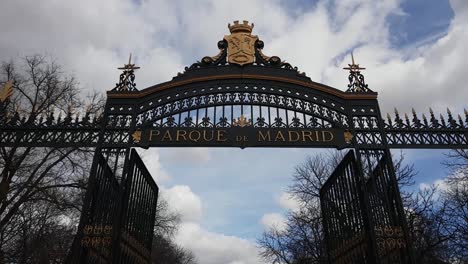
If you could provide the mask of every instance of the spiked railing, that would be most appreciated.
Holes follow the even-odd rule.
[[[16,146],[21,147],[93,147],[97,146],[101,125],[102,115],[91,114],[88,110],[81,118],[79,113],[74,114],[70,109],[63,115],[61,111],[57,116],[53,111],[47,115],[37,115],[33,113],[23,114],[19,111],[10,114],[6,113],[0,119],[0,145],[8,147]]]
[[[58,115],[53,112],[49,114],[42,114],[38,115],[32,114],[24,115],[20,113],[22,111],[16,111],[12,114],[8,112],[0,118],[0,125],[3,128],[16,128],[20,127],[37,128],[75,128],[80,127],[95,128],[99,128],[102,117],[96,114],[92,114],[88,111],[85,112],[84,116],[80,117],[80,113],[76,113],[76,114],[69,110],[65,113],[64,117],[60,111]]]
[[[449,129],[463,129],[468,128],[468,112],[466,109],[464,110],[465,116],[465,121],[459,113],[457,117],[458,118],[454,118],[451,111],[447,107],[447,116],[445,117],[440,113],[438,119],[430,107],[429,110],[429,114],[430,118],[428,119],[424,113],[421,118],[419,117],[414,109],[412,109],[412,115],[411,119],[405,112],[404,117],[404,121],[401,117],[397,109],[394,110],[394,117],[392,121],[391,115],[387,113],[387,119],[385,122],[385,129],[400,129],[402,128],[409,129],[415,128],[420,129],[442,129],[440,130]]]
[[[464,111],[465,116],[464,121],[461,115],[457,115],[455,119],[451,112],[448,108],[446,117],[440,113],[438,119],[431,108],[429,111],[429,118],[424,113],[420,118],[413,108],[411,117],[404,113],[403,119],[395,108],[394,115],[394,119],[387,113],[387,120],[384,120],[384,129],[389,147],[396,148],[458,148],[464,148],[468,147],[468,110]]]

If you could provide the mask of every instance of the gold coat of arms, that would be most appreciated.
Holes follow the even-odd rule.
[[[232,34],[224,37],[228,44],[228,62],[230,63],[242,65],[254,63],[255,59],[255,43],[259,37],[251,35],[252,30],[254,25],[249,26],[248,21],[243,21],[242,25],[238,21],[234,21],[234,25],[229,24],[228,27],[231,33]]]

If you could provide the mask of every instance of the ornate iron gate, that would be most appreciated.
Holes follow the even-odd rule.
[[[150,263],[152,243],[158,193],[159,189],[136,151],[132,150],[120,151],[110,150],[105,153],[107,158],[100,152],[96,152],[95,163],[93,167],[78,232],[67,263]],[[117,177],[119,162],[119,156],[125,156],[121,177]],[[110,169],[109,162],[114,163],[114,169]]]
[[[110,263],[111,255],[112,237],[114,232],[116,215],[119,207],[118,198],[119,197],[120,185],[115,176],[107,161],[102,154],[98,154],[96,158],[96,164],[88,183],[89,188],[88,191],[87,204],[84,205],[81,217],[79,235],[75,241],[73,256],[70,260],[72,264],[79,259],[81,259],[80,263]]]
[[[53,110],[47,117],[33,110],[27,118],[18,112],[7,113],[13,85],[9,81],[0,92],[0,144],[5,147],[90,147],[96,150],[78,234],[73,247],[75,256],[84,263],[91,257],[95,263],[108,263],[111,255],[113,263],[147,262],[152,238],[152,230],[158,190],[133,147],[318,147],[355,149],[356,157],[350,152],[333,174],[322,190],[322,205],[331,261],[377,262],[388,263],[386,259],[397,258],[404,263],[412,260],[401,256],[411,254],[402,204],[390,155],[389,148],[468,148],[468,111],[455,117],[448,109],[447,115],[437,118],[430,108],[428,118],[415,112],[402,118],[396,109],[393,117],[382,118],[376,92],[372,91],[365,82],[359,65],[353,62],[348,66],[350,83],[345,91],[314,82],[302,72],[276,56],[268,56],[263,53],[264,42],[252,34],[253,24],[236,21],[228,27],[231,33],[218,43],[219,54],[204,57],[167,82],[158,84],[139,91],[136,87],[134,70],[140,68],[129,62],[122,69],[119,83],[108,93],[103,115],[90,117],[89,113],[74,116],[71,110],[63,112],[67,118],[56,117]],[[110,250],[107,249],[109,232],[112,233]],[[122,169],[119,159],[124,156]]]
[[[411,255],[410,244],[405,241],[410,241],[403,208],[401,201],[396,175],[394,171],[394,167],[390,156],[383,151],[374,150],[365,152],[363,157],[365,157],[371,169],[367,178],[365,195],[368,196],[372,229],[371,231],[375,237],[375,248],[377,257],[381,263],[411,263]]]
[[[363,193],[359,168],[353,151],[350,150],[333,172],[320,191],[320,195],[324,230],[325,234],[329,263],[369,263],[368,237],[368,225],[365,215],[366,211],[363,199]]]
[[[329,263],[413,263],[410,241],[393,165],[388,153],[382,150],[361,150],[356,160],[353,149],[346,155],[321,189],[320,196]]]
[[[119,250],[120,259],[121,263],[150,263],[153,234],[158,194],[159,189],[136,151],[132,148],[130,156],[130,161],[126,170],[127,177],[124,190],[123,203],[123,210],[120,217],[121,228]]]

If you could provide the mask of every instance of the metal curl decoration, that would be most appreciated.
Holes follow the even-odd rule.
[[[120,75],[119,82],[118,84],[117,82],[115,88],[111,91],[128,92],[137,91],[135,80],[135,75],[133,70],[127,70],[129,71],[125,71],[121,74]]]

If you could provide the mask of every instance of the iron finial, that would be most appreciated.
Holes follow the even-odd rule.
[[[365,82],[364,74],[363,76],[360,71],[366,69],[358,65],[360,64],[356,64],[355,61],[353,53],[351,51],[351,60],[352,60],[351,64],[348,64],[348,67],[345,67],[342,69],[349,70],[349,75],[348,77],[349,81],[348,88],[346,92],[357,92],[364,93],[373,92],[372,90],[368,88],[368,86]]]
[[[119,70],[123,70],[123,71],[120,76],[119,83],[117,83],[115,87],[111,90],[113,91],[124,92],[130,92],[137,91],[135,81],[134,83],[135,77],[134,70],[139,69],[141,68],[136,66],[135,65],[131,60],[132,59],[132,55],[130,52],[128,63],[123,66],[118,68]]]
[[[359,72],[360,70],[364,70],[367,68],[360,67],[358,63],[357,65],[355,62],[354,56],[352,51],[351,53],[351,55],[352,63],[347,65],[349,66],[348,67],[344,67],[343,69],[348,70],[351,72]]]
[[[120,70],[124,70],[124,71],[140,69],[140,67],[136,66],[134,65],[136,64],[132,64],[131,61],[132,57],[132,53],[129,54],[129,59],[127,64],[123,64],[125,65],[122,67],[117,68]]]

